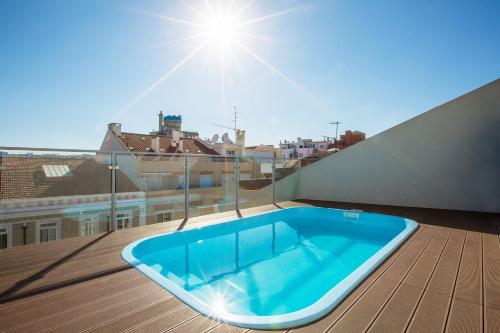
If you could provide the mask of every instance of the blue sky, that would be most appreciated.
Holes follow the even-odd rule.
[[[178,0],[133,1],[129,0],[34,1],[2,0],[0,4],[0,145],[98,149],[108,122],[121,122],[124,131],[147,132],[156,128],[159,109],[168,114],[183,114],[183,128],[198,130],[203,138],[225,131],[210,124],[217,123],[231,125],[231,105],[237,104],[239,111],[239,127],[247,130],[247,144],[274,143],[299,136],[316,139],[335,132],[329,121],[338,120],[342,122],[340,129],[362,130],[371,136],[440,104],[500,77],[500,1],[331,1],[255,0],[235,22],[240,23],[276,12],[285,14],[243,26],[238,31],[247,35],[235,37],[239,44],[228,42],[221,54],[212,41],[148,93],[138,97],[202,43],[206,37],[183,41],[174,41],[207,29],[176,22],[172,18],[201,23],[203,19]],[[209,13],[204,1],[185,0],[205,15]],[[225,10],[231,1],[211,0],[212,10]],[[230,13],[236,13],[247,1],[235,0]],[[259,59],[238,47],[241,43]],[[220,53],[224,60],[222,72]],[[163,19],[154,14],[171,17]]]

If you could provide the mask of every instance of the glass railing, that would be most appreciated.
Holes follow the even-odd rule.
[[[101,233],[152,224],[187,219],[192,217],[258,206],[297,199],[299,170],[298,160],[271,159],[230,156],[183,154],[165,154],[130,152],[103,152],[99,151],[0,147],[0,249],[9,247]]]
[[[240,161],[240,165],[239,198],[239,208],[249,208],[273,203],[272,174],[273,158],[267,158],[255,159],[247,158],[242,158]]]

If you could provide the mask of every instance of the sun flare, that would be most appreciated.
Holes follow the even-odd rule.
[[[316,102],[320,103],[313,95],[281,71],[275,66],[258,54],[247,44],[248,40],[269,41],[268,37],[256,35],[247,30],[253,26],[298,11],[301,7],[295,7],[252,18],[243,18],[246,11],[256,0],[249,0],[239,8],[231,2],[226,8],[219,6],[214,9],[209,0],[205,1],[205,6],[195,6],[187,0],[178,0],[193,14],[193,18],[189,19],[141,11],[141,13],[190,28],[185,30],[192,33],[194,28],[195,33],[169,41],[167,45],[183,42],[199,40],[197,46],[181,60],[149,87],[142,92],[121,110],[118,115],[123,114],[130,109],[175,72],[209,45],[215,46],[219,58],[221,90],[221,100],[222,108],[225,109],[225,75],[226,57],[242,73],[234,50],[240,50],[239,56],[246,55],[262,65],[289,84],[311,98]]]
[[[229,19],[221,17],[217,17],[210,20],[206,28],[207,29],[207,33],[211,41],[223,44],[227,44],[231,42],[235,37],[236,32],[236,28],[234,24]]]

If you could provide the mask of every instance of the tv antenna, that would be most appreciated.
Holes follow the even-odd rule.
[[[335,142],[337,142],[338,128],[341,123],[340,121],[332,121],[330,122],[329,123],[329,124],[334,125],[336,125],[335,138]]]
[[[234,131],[235,139],[235,143],[237,140],[237,134],[238,130],[237,125],[237,116],[239,112],[237,110],[237,106],[235,105],[232,107],[234,111],[233,115],[234,115],[233,121],[234,123],[234,127],[231,127],[224,125],[213,123],[212,122],[212,126],[214,126],[232,130]]]

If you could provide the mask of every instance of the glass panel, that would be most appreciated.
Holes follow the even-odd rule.
[[[240,209],[248,208],[272,203],[272,159],[268,158],[261,158],[257,159],[249,158],[241,158],[240,161],[239,203]]]
[[[0,249],[7,248],[8,246],[8,237],[7,233],[4,233],[0,232]]]
[[[276,167],[276,182],[275,186],[276,196],[276,202],[280,202],[285,201],[294,200],[298,199],[299,182],[299,178],[300,160],[296,159],[275,159]]]
[[[184,219],[184,155],[148,154],[138,153],[125,153],[116,155],[118,169],[116,179],[116,216],[119,229],[159,223],[164,221]],[[170,214],[170,219],[166,220],[157,216],[164,213]]]
[[[80,222],[86,215],[95,216],[97,225],[94,229],[95,233],[107,231],[107,215],[110,209],[110,194],[111,184],[109,164],[110,158],[105,154],[74,152],[54,152],[22,151],[8,150],[0,153],[0,200],[1,210],[0,223],[8,225],[10,234],[9,244],[16,246],[44,241],[80,236],[82,232]],[[48,220],[53,221],[58,225],[42,231],[41,224]]]
[[[189,177],[190,187],[189,191],[190,217],[210,214],[227,211],[235,209],[235,198],[236,186],[234,172],[234,157],[211,157],[189,156],[189,166],[190,170]]]

